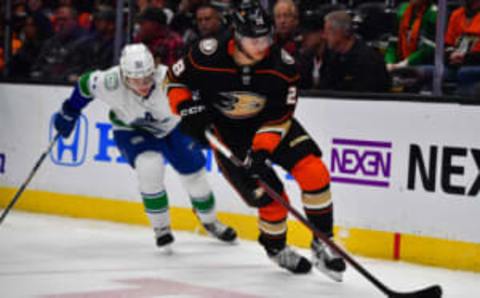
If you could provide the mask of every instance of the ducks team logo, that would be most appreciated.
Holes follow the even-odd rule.
[[[266,99],[262,96],[256,93],[239,91],[232,92],[224,92],[220,94],[225,98],[221,103],[216,105],[217,110],[218,109],[226,116],[233,119],[243,119],[252,117],[256,115],[262,111],[266,103]]]

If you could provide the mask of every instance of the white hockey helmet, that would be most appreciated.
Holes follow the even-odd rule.
[[[129,78],[137,79],[149,77],[153,75],[155,68],[155,64],[153,56],[148,48],[144,44],[140,43],[133,44],[127,45],[123,48],[120,59],[120,68],[122,75],[124,79]]]

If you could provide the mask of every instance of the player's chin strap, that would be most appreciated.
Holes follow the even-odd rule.
[[[368,271],[328,237],[321,232],[307,219],[277,193],[266,183],[262,179],[258,179],[259,184],[269,196],[287,209],[292,215],[306,226],[314,235],[339,254],[347,262],[382,292],[388,297],[397,298],[403,297],[420,298],[437,298],[442,296],[442,289],[438,284],[418,291],[407,293],[400,293],[392,290],[385,285]],[[211,131],[207,130],[205,135],[211,146],[235,165],[239,167],[245,167],[245,165],[239,158],[234,155],[228,147],[219,140]]]

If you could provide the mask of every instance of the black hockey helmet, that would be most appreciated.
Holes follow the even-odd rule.
[[[273,30],[272,27],[272,23],[270,18],[262,7],[257,0],[240,0],[236,7],[236,9],[233,14],[233,27],[237,36],[254,38],[266,36],[271,35]]]

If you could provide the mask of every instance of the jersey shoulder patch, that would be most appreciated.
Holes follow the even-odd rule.
[[[281,73],[283,77],[287,78],[287,81],[295,81],[299,77],[298,68],[295,60],[287,51],[277,46],[272,48],[269,65],[271,69],[275,69],[277,73]]]
[[[117,68],[111,68],[104,73],[103,82],[105,89],[109,91],[113,91],[118,89],[120,85],[120,76],[119,69]]]
[[[217,51],[218,47],[218,40],[214,38],[207,38],[202,40],[201,40],[199,44],[199,50],[205,55],[209,56],[213,54]]]
[[[286,64],[289,65],[293,65],[295,64],[295,60],[294,59],[286,50],[282,48],[280,51],[282,61]]]

